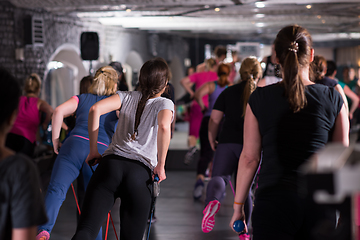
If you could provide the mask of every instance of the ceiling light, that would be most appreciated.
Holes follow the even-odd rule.
[[[256,14],[255,17],[257,18],[261,18],[265,17],[265,14]]]
[[[312,5],[306,5],[307,10],[308,9],[311,9],[312,7]]]
[[[317,15],[317,18],[320,19],[321,19],[321,15]]]
[[[265,4],[261,2],[256,2],[255,5],[257,8],[264,8],[265,6]]]
[[[221,11],[220,10],[220,8],[215,8],[214,10],[217,12]]]
[[[326,21],[324,20],[322,20],[322,22],[324,25]]]
[[[211,7],[209,5],[205,5],[205,6],[203,7],[207,9]]]
[[[119,8],[126,9],[126,5],[123,4],[119,6],[121,7]]]
[[[254,24],[258,27],[264,27],[266,25],[264,23],[261,22]]]
[[[126,9],[126,12],[131,12],[131,9],[127,8],[129,9]]]

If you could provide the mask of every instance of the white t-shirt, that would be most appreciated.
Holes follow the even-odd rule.
[[[172,101],[166,98],[162,97],[153,98],[148,100],[143,111],[138,128],[138,133],[135,140],[131,140],[131,136],[134,132],[134,125],[137,106],[141,98],[142,94],[137,91],[117,91],[121,101],[121,105],[118,124],[114,135],[108,149],[104,152],[103,156],[113,154],[142,162],[152,170],[157,166],[157,142],[158,124],[157,120],[158,114],[161,110],[167,109],[171,110],[174,117],[174,105]]]

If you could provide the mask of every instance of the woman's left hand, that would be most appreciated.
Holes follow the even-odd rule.
[[[247,233],[248,231],[247,226],[245,222],[245,218],[244,207],[243,207],[244,205],[239,206],[234,204],[234,212],[230,222],[229,225],[233,231],[239,234],[239,233],[234,230],[233,227],[235,221],[240,220],[244,222],[244,231],[241,233]]]
[[[153,177],[152,175],[153,181],[156,174],[157,174],[159,178],[159,183],[167,178],[166,177],[166,176],[164,167],[158,166],[156,166],[153,171]]]

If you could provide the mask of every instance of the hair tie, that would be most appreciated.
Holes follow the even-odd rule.
[[[299,44],[295,41],[291,43],[289,48],[287,49],[294,52],[294,53],[298,53],[297,52],[299,48],[298,45]]]

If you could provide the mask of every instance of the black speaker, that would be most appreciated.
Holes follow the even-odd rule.
[[[95,32],[84,32],[82,33],[81,34],[80,44],[81,52],[81,58],[84,60],[97,60],[99,57],[99,38],[97,33]]]

